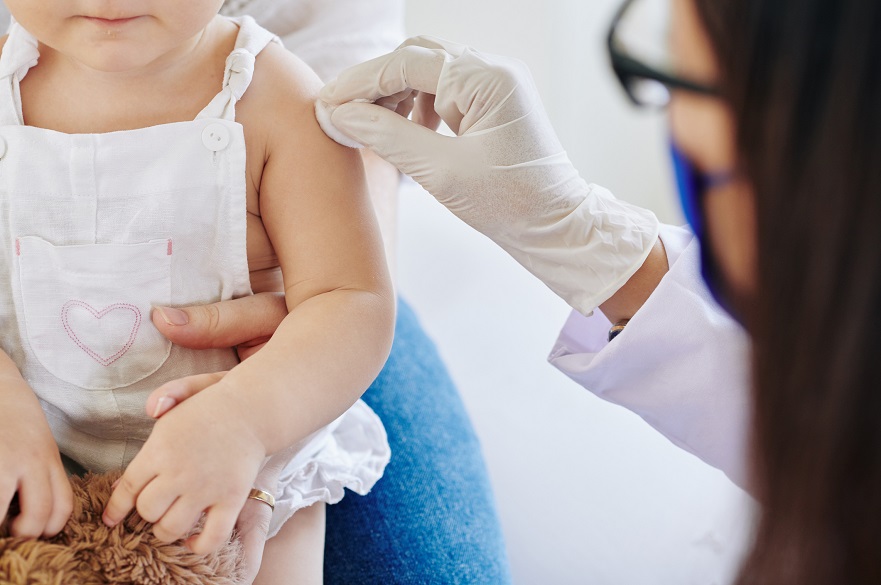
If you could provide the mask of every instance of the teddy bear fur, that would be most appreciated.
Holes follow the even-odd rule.
[[[111,529],[102,523],[102,513],[112,491],[111,485],[120,476],[119,472],[110,474],[89,474],[84,477],[70,477],[74,496],[74,506],[71,518],[61,533],[49,539],[30,539],[9,536],[9,518],[0,525],[0,585],[92,585],[115,584],[160,585],[239,585],[243,578],[243,555],[241,543],[235,537],[215,554],[196,555],[185,547],[182,540],[169,544],[161,542],[153,535],[151,525],[134,512],[123,522]]]

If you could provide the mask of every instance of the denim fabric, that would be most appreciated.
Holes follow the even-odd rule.
[[[383,477],[366,497],[349,494],[339,504],[328,507],[325,558],[325,584],[507,584],[511,582],[507,558],[490,484],[479,444],[463,404],[432,342],[427,338],[410,306],[400,301],[395,339],[389,362],[363,398],[376,411],[386,426],[393,455]]]

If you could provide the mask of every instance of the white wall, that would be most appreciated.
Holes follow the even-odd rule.
[[[414,304],[431,335],[435,338],[464,397],[482,441],[498,499],[516,584],[722,584],[730,581],[748,530],[747,498],[721,474],[671,445],[631,413],[600,401],[553,370],[544,359],[567,312],[566,306],[487,240],[467,228],[411,183],[402,196],[400,282],[402,294]],[[665,221],[679,221],[666,155],[667,138],[663,116],[632,110],[607,65],[604,47],[605,29],[618,0],[549,0],[539,3],[516,0],[408,0],[408,33],[443,36],[487,51],[519,57],[531,67],[552,119],[571,157],[587,179],[608,186],[624,199],[652,208]]]

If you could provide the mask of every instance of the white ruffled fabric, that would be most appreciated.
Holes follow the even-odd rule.
[[[320,501],[333,505],[343,499],[346,488],[360,495],[366,495],[381,476],[390,459],[391,453],[384,428],[379,418],[367,404],[360,400],[335,421],[312,436],[294,455],[289,451],[281,452],[273,456],[269,462],[290,459],[280,475],[276,495],[276,504],[270,524],[268,538],[275,536],[283,524],[293,516],[296,511]]]

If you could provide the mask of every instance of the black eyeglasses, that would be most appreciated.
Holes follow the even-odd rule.
[[[665,20],[669,21],[669,0],[626,0],[616,14],[611,24],[607,40],[608,51],[613,69],[631,101],[638,106],[660,108],[668,106],[672,90],[683,90],[710,96],[719,96],[719,88],[678,77],[671,71],[665,72],[662,65],[656,66],[639,57],[640,50],[636,47],[641,44],[641,52],[655,61],[664,61],[667,54],[668,30]],[[651,37],[658,37],[656,46],[646,50],[646,45],[651,44]],[[662,34],[644,34],[649,32]]]

